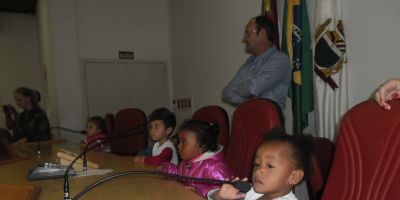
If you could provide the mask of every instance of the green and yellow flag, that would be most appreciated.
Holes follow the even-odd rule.
[[[288,54],[291,60],[293,68],[292,85],[289,90],[289,95],[292,99],[293,119],[294,124],[293,127],[294,134],[302,134],[303,130],[308,126],[308,113],[313,110],[313,74],[311,41],[311,37],[307,9],[306,0],[285,0],[284,17],[282,35],[282,50]]]
[[[278,50],[280,49],[279,41],[279,29],[278,24],[277,9],[277,5],[276,0],[262,0],[262,9],[261,14],[265,16],[271,20],[274,24],[275,29],[274,42],[275,45]]]

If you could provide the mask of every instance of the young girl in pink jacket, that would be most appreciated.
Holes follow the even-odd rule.
[[[221,180],[233,178],[232,172],[225,163],[223,151],[223,146],[218,145],[217,141],[219,130],[218,125],[197,120],[188,120],[182,125],[178,133],[179,142],[178,149],[179,154],[182,160],[178,166],[171,163],[165,163],[162,168],[163,173],[164,172],[186,176],[201,178],[217,179]],[[194,190],[205,197],[208,191],[220,187],[216,185],[187,181],[183,183],[189,188]]]

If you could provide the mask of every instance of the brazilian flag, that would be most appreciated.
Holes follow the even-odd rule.
[[[274,40],[274,44],[279,51],[280,48],[279,41],[279,29],[278,24],[277,9],[277,5],[276,0],[262,0],[262,4],[261,9],[262,7],[261,14],[263,15],[270,19],[274,24],[275,31]]]
[[[294,134],[302,134],[304,129],[308,126],[308,113],[313,110],[313,69],[312,60],[311,37],[307,9],[306,0],[285,0],[284,15],[282,34],[282,50],[288,54],[291,60],[293,68],[292,84],[289,90],[289,95],[292,99],[293,120],[294,124],[293,126]]]

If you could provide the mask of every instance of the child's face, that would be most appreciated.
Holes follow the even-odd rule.
[[[162,120],[155,120],[151,121],[148,127],[150,136],[153,141],[163,141],[167,139],[168,139],[168,135],[172,132],[172,128],[166,128],[165,125]]]
[[[196,136],[192,131],[186,130],[181,130],[183,131],[179,131],[178,135],[179,139],[178,150],[180,156],[183,160],[187,160],[198,156],[199,155],[203,152],[203,148],[201,146],[198,142]]]
[[[257,150],[254,165],[254,169],[252,178],[254,190],[258,193],[262,193],[265,197],[275,198],[280,196],[285,195],[291,190],[293,186],[300,182],[303,176],[303,170],[297,170],[296,168],[295,161],[292,156],[292,147],[288,144],[283,142],[275,141],[262,144]]]
[[[103,130],[101,130],[92,122],[88,122],[87,125],[86,131],[88,136],[91,136],[96,135],[96,134],[101,132]]]

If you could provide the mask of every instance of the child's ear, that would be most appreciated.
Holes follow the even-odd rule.
[[[168,127],[166,130],[166,132],[168,136],[171,135],[173,130],[172,127]]]
[[[304,171],[300,169],[296,170],[293,170],[289,178],[289,180],[288,180],[290,185],[294,185],[293,186],[298,184],[303,179],[304,175]]]
[[[206,150],[206,146],[204,145],[198,144],[198,146],[201,152],[205,152]]]

